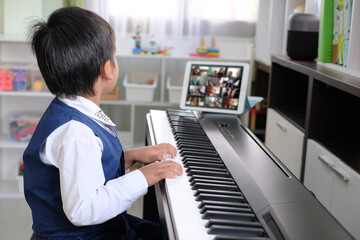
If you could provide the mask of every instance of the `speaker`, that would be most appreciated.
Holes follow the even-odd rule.
[[[318,46],[319,20],[319,16],[316,14],[299,13],[295,13],[290,16],[289,21],[289,25],[287,39],[287,43],[286,50],[289,57],[295,60],[304,60],[309,61],[313,60],[317,58]]]

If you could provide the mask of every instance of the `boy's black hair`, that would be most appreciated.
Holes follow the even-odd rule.
[[[114,67],[115,40],[114,31],[110,25],[102,18],[93,12],[77,7],[65,7],[54,11],[49,17],[47,22],[41,21],[36,22],[31,28],[29,36],[33,51],[35,52],[39,68],[50,91],[57,96],[73,97],[80,94],[89,94],[94,95],[93,85],[95,80],[100,74],[103,64],[109,59]]]

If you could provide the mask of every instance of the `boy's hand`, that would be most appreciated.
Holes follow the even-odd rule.
[[[158,161],[151,164],[145,166],[139,169],[142,172],[146,179],[149,186],[149,187],[155,184],[165,178],[175,178],[176,176],[180,176],[183,174],[183,170],[180,164],[174,161],[168,160],[164,160],[162,161]]]
[[[168,158],[175,158],[177,154],[177,149],[173,146],[170,144],[166,143],[162,143],[157,145],[152,146],[148,146],[129,150],[128,149],[125,153],[125,160],[129,163],[128,167],[132,165],[132,163],[137,162],[143,163],[145,164],[150,163],[161,160],[164,160]]]

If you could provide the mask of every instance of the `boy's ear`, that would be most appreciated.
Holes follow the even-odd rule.
[[[101,76],[106,79],[111,79],[113,76],[113,74],[111,62],[112,61],[108,60],[103,64],[101,71]]]

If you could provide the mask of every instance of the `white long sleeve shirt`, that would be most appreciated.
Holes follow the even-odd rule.
[[[101,162],[103,147],[102,141],[93,132],[89,127],[82,123],[74,120],[72,120],[58,128],[49,135],[41,152],[41,160],[46,164],[55,166],[59,169],[61,194],[63,203],[63,210],[70,221],[76,226],[98,224],[106,221],[129,209],[136,200],[147,193],[148,185],[144,176],[138,169],[116,179],[110,180],[104,186],[105,180]],[[76,99],[59,99],[64,103],[75,108],[95,121],[101,126],[111,132],[104,124],[115,126],[107,116],[102,112],[101,108],[91,101],[81,97],[76,97]]]

